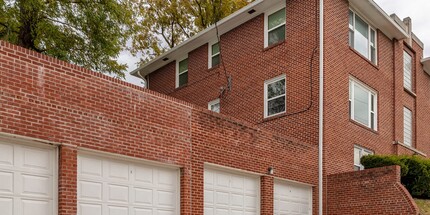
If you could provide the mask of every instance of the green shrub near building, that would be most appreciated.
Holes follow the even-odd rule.
[[[399,165],[401,168],[401,183],[403,184],[413,197],[419,198],[430,199],[430,160],[417,156],[406,156],[384,155],[371,155],[362,157],[361,162],[365,169],[381,167],[395,165]]]

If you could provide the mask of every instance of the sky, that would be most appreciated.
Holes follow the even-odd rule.
[[[373,0],[389,15],[395,13],[402,19],[408,17],[412,18],[412,25],[413,31],[424,44],[425,45],[424,52],[424,57],[430,57],[430,20],[429,16],[430,12],[430,0]],[[129,71],[130,72],[137,68],[137,62],[139,62],[139,57],[134,57],[128,52],[125,51],[120,54],[118,61],[121,63],[126,63],[128,66],[128,70],[126,73],[126,81],[137,85],[142,86],[142,82],[137,78],[129,75]]]

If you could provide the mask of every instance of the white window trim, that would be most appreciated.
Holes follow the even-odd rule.
[[[403,131],[404,134],[403,141],[404,144],[410,147],[413,147],[413,143],[414,137],[413,139],[414,134],[413,125],[413,114],[412,110],[407,107],[404,107],[403,126],[404,126]],[[407,110],[410,114],[410,138],[407,142],[405,132],[406,128],[405,123],[406,125],[406,112]]]
[[[286,8],[286,1],[281,1],[281,3],[275,5],[266,11],[264,13],[264,48],[267,48],[268,46],[268,32],[269,34],[268,27],[268,18],[269,16],[283,8]],[[284,21],[283,25],[286,25],[286,19],[285,22]],[[278,27],[282,25],[281,23]]]
[[[354,36],[355,34],[355,16],[359,16],[363,21],[367,23],[369,27],[368,30],[369,39],[368,40],[368,49],[369,51],[368,56],[368,60],[376,65],[378,64],[378,37],[376,29],[373,26],[370,22],[358,13],[355,9],[351,8],[348,9],[353,12],[353,26],[349,25],[349,30],[352,30],[354,31]],[[371,48],[374,47],[375,49],[375,62],[372,62],[371,57]],[[372,29],[375,33],[375,44],[372,44],[370,39]],[[355,50],[356,50],[355,47],[351,47]]]
[[[403,85],[404,83],[404,88],[412,92],[413,92],[413,60],[413,56],[410,54],[405,50],[404,51],[404,56],[403,54],[404,60],[404,73],[403,79],[404,77]],[[406,55],[410,57],[411,61],[411,67],[409,73],[410,82],[410,86],[407,85],[406,78],[406,66],[405,62],[406,58]]]
[[[372,129],[371,120],[371,116],[373,112],[374,117],[374,121],[373,130],[377,132],[378,126],[378,95],[375,90],[374,90],[362,82],[353,77],[350,77],[349,82],[349,95],[350,111],[351,111],[350,115],[350,119],[354,120],[354,122],[356,122],[369,128]],[[360,122],[354,119],[354,100],[352,96],[354,95],[354,89],[355,88],[350,85],[353,84],[357,85],[366,90],[370,92],[369,93],[373,95],[374,101],[374,110],[372,111],[370,105],[371,107],[371,96],[369,96],[369,124],[367,125]]]
[[[208,110],[212,110],[212,106],[216,104],[220,104],[220,99],[219,98],[214,100],[213,100],[208,103]]]
[[[188,54],[182,57],[177,59],[176,61],[176,65],[175,80],[175,88],[178,88],[179,86],[179,63],[184,60],[188,58]],[[187,72],[188,72],[188,68],[187,70],[182,73]]]
[[[264,118],[272,117],[278,115],[285,113],[287,108],[286,106],[287,100],[286,95],[287,97],[287,88],[286,75],[284,74],[268,80],[267,79],[264,83]],[[282,96],[285,96],[285,110],[282,112],[271,115],[268,115],[268,95],[267,90],[268,90],[267,86],[272,83],[281,80],[284,79],[285,83],[285,94]],[[280,97],[283,95],[281,95],[271,99],[275,99]]]
[[[371,155],[374,155],[374,152],[372,151],[357,145],[354,145],[354,149],[353,156],[355,156],[355,150],[356,149],[358,149],[360,153],[360,163],[358,164],[355,163],[355,157],[354,158],[354,167],[358,167],[360,171],[361,170],[364,170],[364,166],[361,163],[361,159],[363,151]]]
[[[221,44],[220,43],[220,40],[218,43],[218,40],[214,40],[208,43],[208,69],[209,69],[213,68],[212,63],[212,57],[217,55],[220,56],[221,54],[221,49],[219,49],[220,51],[218,54],[212,55],[212,46],[217,43]],[[220,62],[221,64],[221,60],[220,58]]]

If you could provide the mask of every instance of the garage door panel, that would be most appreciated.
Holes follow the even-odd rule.
[[[227,206],[229,205],[229,193],[223,192],[215,192],[216,201],[215,204],[217,205],[224,206],[222,205]]]
[[[140,183],[141,184],[153,185],[154,181],[153,176],[153,169],[151,168],[140,166],[136,166],[135,168],[135,172],[134,177],[135,175],[135,181]]]
[[[176,172],[169,171],[165,170],[158,170],[158,186],[161,188],[171,188],[171,187],[176,185],[177,183]]]
[[[79,162],[79,170],[78,174],[82,177],[88,176],[91,177],[97,176],[95,177],[101,177],[103,176],[102,165],[102,160],[98,159],[91,158],[87,157],[80,157]]]
[[[0,143],[0,165],[14,166],[14,148],[13,146],[8,144],[4,144]]]
[[[108,201],[114,201],[126,203],[129,201],[129,188],[128,186],[114,185],[110,184],[109,186],[108,184],[109,190],[109,196]]]
[[[247,208],[255,208],[255,202],[259,201],[257,200],[259,199],[255,196],[245,196],[244,201],[244,206]]]
[[[102,205],[100,204],[81,204],[83,203],[79,204],[79,211],[81,215],[101,215],[102,213]]]
[[[175,212],[170,210],[158,210],[157,213],[159,215],[175,215]]]
[[[152,205],[153,203],[153,193],[152,189],[136,188],[135,189],[135,203],[141,204],[145,204]]]
[[[129,214],[128,207],[111,206],[108,206],[108,214],[106,215],[124,215]]]
[[[174,207],[175,203],[176,196],[175,196],[174,192],[164,191],[158,191],[158,205],[161,207],[165,206],[170,207],[168,208]]]
[[[216,184],[215,186],[219,188],[225,188],[229,189],[230,187],[230,179],[229,175],[224,174],[220,173],[218,174],[216,174]]]
[[[204,203],[208,203],[213,204],[214,202],[214,192],[209,190],[205,190],[204,193]]]
[[[23,147],[23,152],[24,156],[23,157],[24,159],[22,164],[24,168],[28,168],[35,169],[50,171],[52,168],[52,151],[50,150],[39,149],[37,148]]]
[[[12,172],[0,171],[0,193],[13,194],[14,190],[13,191],[14,183],[14,175]]]
[[[35,200],[23,199],[25,200],[21,200],[21,207],[23,211],[22,215],[51,215],[52,213],[52,206],[50,202],[51,201],[43,201]]]
[[[220,208],[216,208],[218,209],[215,209],[215,215],[229,215],[229,209]]]
[[[109,179],[114,180],[119,180],[128,181],[129,179],[129,165],[123,163],[115,162],[110,161],[108,165],[108,170],[109,174],[108,175]]]
[[[13,206],[14,206],[13,202],[13,198],[0,198],[0,205],[1,213],[5,215],[13,215]]]
[[[134,208],[134,215],[153,215],[153,213],[152,209],[144,208]]]
[[[83,199],[89,200],[93,200],[102,201],[102,189],[103,185],[102,183],[85,181],[80,181],[79,184],[79,193],[78,198]]]
[[[52,177],[46,176],[39,176],[35,175],[21,174],[22,179],[21,180],[23,185],[22,188],[22,195],[28,196],[32,196],[51,197],[52,193]]]

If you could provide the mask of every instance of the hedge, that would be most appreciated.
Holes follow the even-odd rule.
[[[413,197],[420,198],[430,199],[430,160],[417,156],[403,156],[389,155],[385,156],[377,155],[369,155],[367,156],[363,156],[361,160],[361,164],[365,167],[365,169],[381,167],[393,165],[399,165],[401,168],[401,183],[403,184]]]

